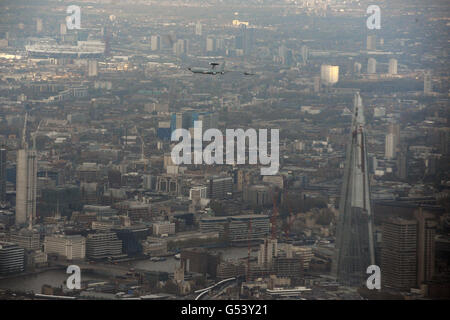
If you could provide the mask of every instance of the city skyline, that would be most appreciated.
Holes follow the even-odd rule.
[[[450,156],[448,38],[449,5],[442,1],[352,1],[217,0],[111,1],[92,0],[78,2],[43,0],[29,2],[20,0],[0,3],[0,240],[0,300],[229,300],[437,300],[450,298]]]

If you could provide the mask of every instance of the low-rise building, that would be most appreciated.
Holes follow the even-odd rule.
[[[24,256],[24,249],[20,247],[16,244],[9,242],[0,242],[0,274],[7,274],[16,273],[24,271],[24,265],[25,261]]]
[[[51,253],[56,254],[68,260],[80,260],[85,259],[86,255],[86,239],[79,235],[55,235],[53,236],[46,236],[44,242],[44,252],[47,254]]]
[[[118,239],[116,233],[112,232],[99,232],[101,233],[89,234],[86,240],[86,257],[93,260],[108,258],[122,255],[122,241]]]
[[[157,222],[153,224],[153,235],[159,236],[164,235],[171,235],[175,234],[175,223],[172,223],[168,221],[163,221],[161,222]]]
[[[149,256],[153,257],[158,256],[162,256],[167,254],[167,241],[157,238],[148,237],[145,241],[142,242],[142,253]]]

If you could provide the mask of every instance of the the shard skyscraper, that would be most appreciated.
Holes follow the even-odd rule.
[[[28,223],[29,228],[31,228],[32,223],[36,216],[36,202],[37,180],[37,157],[35,148],[30,150],[26,141],[26,131],[28,115],[27,113],[25,116],[24,128],[22,136],[22,149],[18,150],[17,154],[16,185],[16,208],[15,223],[19,226]]]
[[[364,109],[360,95],[356,93],[354,99],[354,105],[353,116],[350,140],[347,149],[344,177],[341,195],[339,211],[339,218],[337,226],[335,258],[333,262],[333,270],[338,282],[343,285],[352,286],[361,286],[370,275],[366,274],[367,266],[375,264],[373,234],[373,219],[371,208],[366,141],[365,134],[365,126]]]

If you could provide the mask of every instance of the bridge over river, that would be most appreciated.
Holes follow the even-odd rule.
[[[64,262],[59,261],[51,264],[53,265],[67,268],[70,265],[75,265],[80,267],[82,273],[85,272],[95,273],[108,276],[124,276],[137,273],[140,274],[152,273],[152,271],[144,270],[142,269],[130,268],[127,266],[113,264],[101,263],[90,263],[74,261],[75,262]]]

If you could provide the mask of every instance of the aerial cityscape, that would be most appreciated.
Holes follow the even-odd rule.
[[[54,0],[0,0],[0,300],[446,300],[450,299],[450,74],[449,62],[450,4],[444,0]]]

